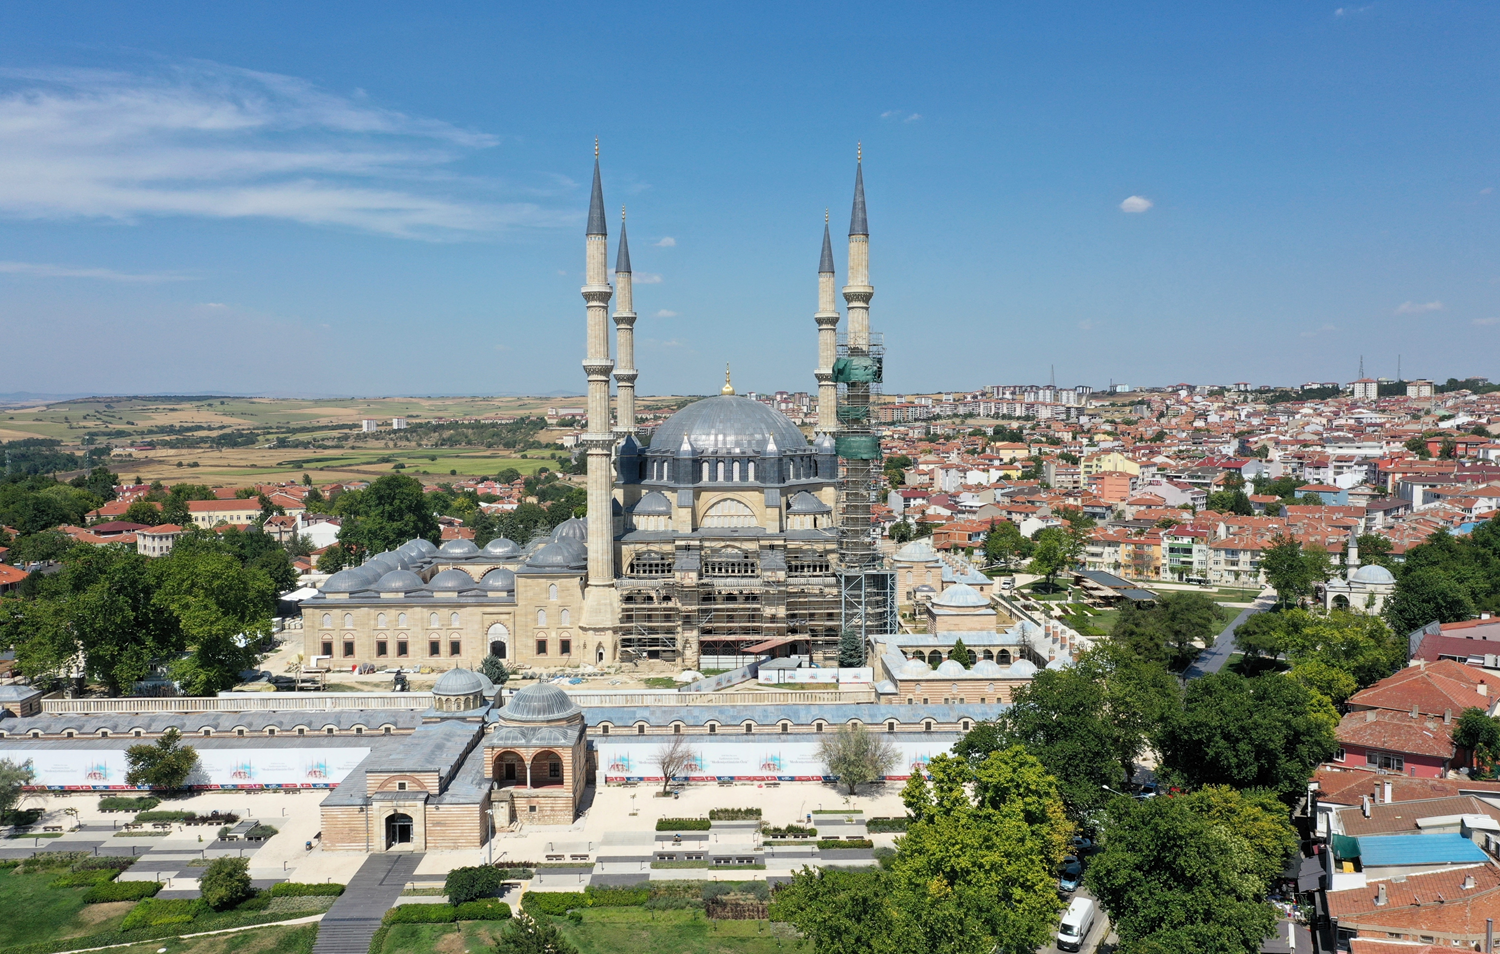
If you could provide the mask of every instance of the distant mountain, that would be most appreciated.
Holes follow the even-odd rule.
[[[86,393],[48,394],[22,391],[16,392],[0,393],[0,404],[29,404],[70,400],[92,396]]]

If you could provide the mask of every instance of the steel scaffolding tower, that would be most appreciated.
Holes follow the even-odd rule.
[[[879,435],[872,422],[872,398],[879,396],[883,375],[884,346],[881,335],[869,334],[866,341],[841,341],[832,376],[839,387],[838,422],[835,444],[840,464],[839,509],[839,579],[841,598],[841,632],[858,634],[863,652],[872,636],[889,635],[895,631],[895,572],[883,568],[876,542],[872,513],[882,479]]]

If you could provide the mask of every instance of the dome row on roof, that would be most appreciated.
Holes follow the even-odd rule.
[[[454,567],[440,572],[425,584],[415,572],[398,568],[381,574],[368,563],[363,566],[345,569],[333,574],[322,586],[323,593],[351,593],[366,591],[410,593],[415,592],[460,592],[479,588],[491,590],[513,591],[515,587],[514,572],[507,568],[497,568],[489,573],[477,584],[469,574]]]
[[[914,678],[934,675],[947,677],[968,676],[983,676],[1005,678],[1031,678],[1037,671],[1036,665],[1028,660],[1018,659],[1007,668],[991,660],[984,659],[977,661],[971,668],[966,669],[955,660],[945,660],[934,669],[925,662],[918,659],[908,659],[902,665],[899,674],[902,678]]]
[[[976,608],[989,606],[989,599],[970,585],[963,583],[956,583],[943,590],[941,594],[932,600],[934,605],[953,608]]]

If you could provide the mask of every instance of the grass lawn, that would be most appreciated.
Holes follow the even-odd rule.
[[[14,869],[0,869],[0,910],[6,913],[0,920],[0,948],[10,946],[97,933],[115,929],[134,902],[88,905],[81,900],[86,888],[51,889],[47,886],[67,869],[19,875]]]
[[[788,926],[764,921],[709,921],[699,911],[677,910],[653,912],[640,908],[596,908],[583,911],[581,924],[558,918],[553,920],[582,954],[764,954],[806,951],[806,947]],[[489,954],[506,922],[476,922],[436,925],[392,925],[380,954]],[[129,954],[155,954],[133,951]],[[173,947],[168,954],[179,954]]]
[[[154,954],[164,947],[169,954],[311,954],[317,932],[316,923],[286,927],[268,927],[205,937],[155,940],[128,947],[112,949],[119,954]],[[190,925],[184,925],[185,929],[191,930]]]

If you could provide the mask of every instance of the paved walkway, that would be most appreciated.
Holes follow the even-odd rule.
[[[371,939],[380,925],[382,916],[397,901],[406,882],[410,880],[422,858],[421,853],[392,852],[371,854],[347,885],[345,891],[323,917],[313,954],[367,954]]]
[[[1220,633],[1214,644],[1202,652],[1195,661],[1184,673],[1184,680],[1197,678],[1210,673],[1218,673],[1236,649],[1234,635],[1238,627],[1252,615],[1269,610],[1275,603],[1274,591],[1267,588]]]

